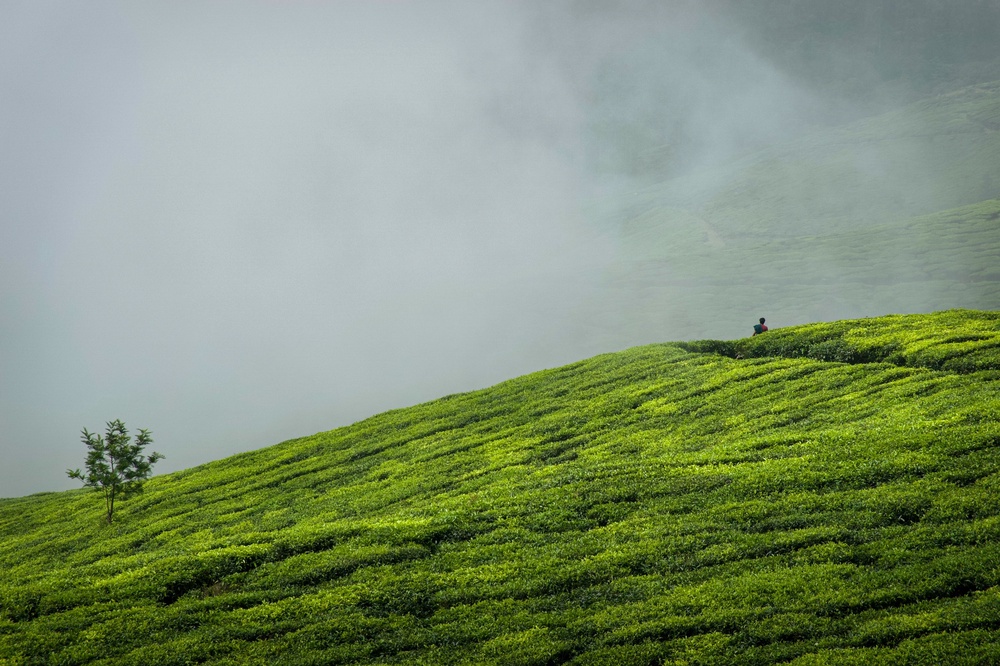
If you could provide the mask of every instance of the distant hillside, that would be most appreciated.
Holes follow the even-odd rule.
[[[781,92],[767,91],[785,102],[769,108],[769,115],[780,114],[787,104],[797,111],[783,132],[798,132],[798,121],[817,126],[833,126],[894,110],[901,105],[996,80],[1000,72],[1000,3],[990,0],[838,0],[675,0],[668,2],[649,0],[596,3],[585,0],[569,0],[568,5],[584,16],[598,14],[608,22],[624,12],[640,12],[647,17],[646,29],[634,32],[628,44],[608,54],[594,80],[593,137],[597,163],[638,176],[666,177],[687,171],[693,164],[689,151],[699,145],[699,118],[707,115],[726,122],[726,112],[753,115],[754,96],[734,97],[732,109],[697,105],[702,83],[721,80],[734,71],[742,71],[743,59],[763,66],[753,88],[760,91],[774,77],[786,83]],[[671,27],[695,14],[700,20],[694,27],[704,30],[706,23],[722,27],[722,37],[703,31],[693,49],[705,48],[686,67],[703,80],[695,82],[671,72],[670,65],[686,33],[672,34]],[[747,131],[727,136],[729,141],[762,147],[769,141],[752,122],[741,127]],[[725,56],[734,47],[743,53],[735,61]],[[709,63],[718,57],[725,65],[713,68]],[[735,79],[729,84],[737,89],[743,81]]]
[[[723,168],[728,173],[711,175],[716,189],[691,202],[724,237],[768,237],[856,229],[866,224],[890,222],[1000,197],[1000,83],[991,83],[924,100],[896,111],[831,130],[825,130],[788,145],[765,151]]]
[[[581,320],[636,330],[637,340],[653,338],[665,330],[678,337],[699,337],[719,330],[747,334],[758,316],[768,316],[777,326],[887,312],[910,313],[952,305],[976,309],[1000,309],[1000,200],[992,200],[936,214],[824,233],[807,233],[734,243],[714,230],[698,231],[697,218],[663,209],[630,226],[620,245],[622,257],[601,298],[590,305],[595,309]],[[678,218],[696,221],[683,231],[671,233],[670,226]]]
[[[780,326],[881,314],[926,312],[956,307],[976,309],[1000,309],[1000,112],[1000,83],[990,83],[923,100],[889,113],[809,135],[681,178],[664,180],[594,202],[590,216],[618,238],[618,260],[605,279],[604,289],[580,309],[578,329],[609,344],[627,330],[636,344],[661,338],[729,337],[746,333],[759,316],[769,317]]]
[[[104,526],[99,495],[82,490],[0,501],[0,664],[642,664],[998,663],[1000,647],[1000,313],[957,310],[928,315],[893,316],[778,329],[756,338],[649,345],[536,373],[481,390],[382,414],[352,425],[151,480],[145,494],[122,505],[115,525]]]
[[[891,112],[835,128],[819,130],[798,139],[682,177],[660,181],[608,205],[622,210],[629,221],[657,209],[688,210],[713,228],[724,240],[759,239],[857,229],[871,223],[888,223],[1000,197],[1000,82],[982,84],[917,102]]]
[[[875,109],[889,98],[907,97],[915,99],[994,79],[1000,67],[1000,46],[994,36],[1000,31],[1000,4],[992,1],[966,0],[951,2],[943,0],[843,0],[833,3],[822,0],[711,0],[744,27],[744,34],[759,51],[802,84],[832,90],[853,104],[865,104]]]

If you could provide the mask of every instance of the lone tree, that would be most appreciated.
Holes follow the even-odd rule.
[[[134,443],[130,443],[127,429],[121,419],[106,423],[106,434],[103,439],[100,434],[90,433],[85,427],[82,432],[82,440],[89,449],[85,464],[87,472],[83,474],[79,469],[67,471],[69,477],[82,480],[84,485],[103,492],[106,503],[106,517],[108,524],[112,522],[116,499],[124,499],[129,495],[141,492],[143,482],[149,477],[153,463],[165,457],[155,451],[147,457],[142,454],[143,448],[152,443],[149,429],[140,429]]]

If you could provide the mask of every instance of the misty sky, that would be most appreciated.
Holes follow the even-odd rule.
[[[569,9],[576,3],[375,1],[367,2],[62,2],[26,0],[0,6],[0,328],[0,456],[0,498],[77,487],[64,470],[83,465],[82,427],[101,432],[109,419],[152,430],[163,473],[346,424],[371,415],[657,338],[641,338],[606,321],[600,344],[572,328],[580,306],[599,288],[616,251],[616,238],[586,211],[603,187],[624,187],[615,175],[596,171],[592,135],[595,124],[616,122],[590,88],[607,58],[642,61],[650,46],[635,35],[659,31],[662,69],[634,74],[665,77],[683,90],[686,112],[676,138],[694,164],[702,155],[723,156],[789,129],[808,99],[711,22],[684,3],[610,15]]]

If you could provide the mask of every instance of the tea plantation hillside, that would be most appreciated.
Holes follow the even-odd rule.
[[[104,525],[100,496],[83,490],[0,501],[0,664],[686,664],[1000,663],[1000,312],[954,310],[930,315],[893,316],[775,330],[753,339],[649,345],[529,375],[486,389],[382,414],[346,427],[150,480],[145,494],[123,504],[113,526]]]

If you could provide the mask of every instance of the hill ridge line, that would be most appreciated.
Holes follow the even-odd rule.
[[[898,315],[899,321],[908,321],[913,329],[912,337],[879,335],[877,322],[883,319],[851,320],[821,324],[810,324],[769,331],[766,335],[734,340],[701,340],[675,343],[682,349],[689,352],[714,354],[734,359],[767,358],[804,358],[822,362],[855,364],[883,364],[959,374],[1000,370],[994,351],[1000,349],[1000,312],[955,310],[930,315]],[[973,312],[984,325],[980,331],[941,337],[929,318],[950,315],[966,317]],[[922,336],[920,324],[928,324]]]

